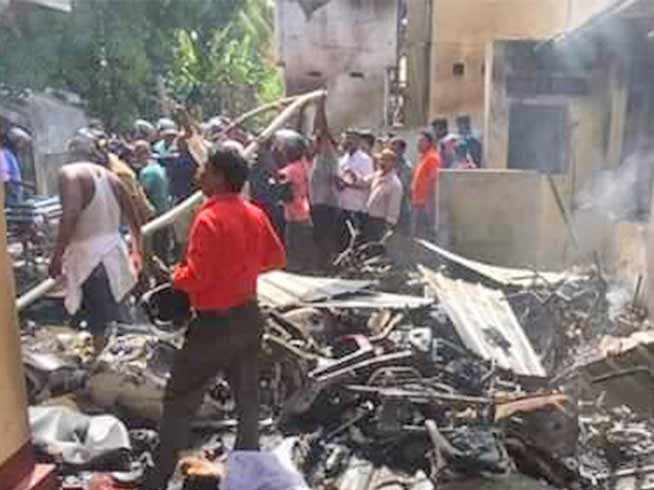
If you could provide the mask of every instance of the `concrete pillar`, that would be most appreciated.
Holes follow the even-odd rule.
[[[619,58],[614,57],[611,64],[611,72],[609,86],[611,118],[608,149],[607,154],[607,160],[609,168],[616,168],[621,163],[627,105],[627,78],[624,61]]]
[[[7,236],[4,209],[4,195],[3,188],[0,184],[0,284],[4,285],[0,289],[0,488],[4,490],[29,490],[33,489],[48,490],[57,488],[52,467],[35,465],[27,416],[27,399],[22,364],[20,341],[17,325],[13,272],[7,250]]]
[[[405,110],[406,120],[404,124],[408,127],[416,127],[425,126],[428,122],[428,115],[431,72],[430,58],[431,52],[431,31],[432,27],[431,16],[432,0],[409,0],[408,5],[407,44],[406,49],[407,62],[408,92]]]
[[[506,91],[505,44],[501,41],[495,41],[487,44],[486,49],[485,61],[486,69],[484,87],[484,111],[483,164],[485,168],[502,169],[507,168],[509,133],[509,106]]]

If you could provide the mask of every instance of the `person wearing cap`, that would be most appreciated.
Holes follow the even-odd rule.
[[[53,278],[65,277],[65,306],[69,313],[83,317],[92,336],[96,354],[100,353],[106,344],[106,330],[111,323],[126,320],[126,315],[121,303],[134,287],[142,267],[143,246],[139,218],[133,202],[121,180],[107,168],[108,160],[107,154],[98,146],[93,134],[80,133],[68,145],[69,152],[76,162],[64,165],[59,172],[58,184],[62,207],[62,211],[55,248],[49,267],[49,275]],[[131,254],[120,231],[123,218],[128,222],[131,238]]]
[[[359,147],[361,151],[367,155],[372,158],[374,153],[376,139],[372,131],[368,130],[359,130]]]
[[[149,143],[151,143],[155,140],[157,133],[155,126],[148,121],[143,119],[137,119],[134,123],[133,132],[133,136],[135,140],[145,140]]]
[[[396,172],[397,156],[391,149],[385,149],[376,157],[380,167],[374,174],[354,184],[359,187],[367,188],[370,192],[367,205],[368,218],[363,228],[363,235],[365,240],[371,242],[382,240],[388,231],[394,228],[398,222],[400,216],[403,191],[401,182]]]
[[[356,229],[360,231],[367,216],[366,210],[369,190],[350,185],[356,181],[362,180],[373,174],[374,167],[372,158],[360,149],[360,136],[355,130],[349,130],[345,132],[342,146],[344,154],[339,162],[337,181],[339,189],[339,206],[341,210],[340,225],[341,230],[340,235],[341,249],[346,248],[350,241],[348,229],[346,222],[350,221]]]
[[[172,276],[174,287],[188,294],[194,315],[187,329],[183,347],[177,352],[164,395],[163,416],[159,432],[160,442],[154,465],[141,488],[147,490],[164,489],[175,469],[179,452],[188,447],[191,419],[203,400],[204,390],[220,371],[225,371],[235,397],[238,425],[234,450],[259,450],[259,366],[263,321],[257,302],[257,278],[260,273],[285,267],[284,249],[264,212],[239,196],[248,177],[248,166],[244,157],[235,150],[218,145],[211,150],[208,161],[199,167],[197,178],[206,200],[196,215],[190,234],[186,255]]]
[[[418,141],[418,148],[420,159],[413,176],[411,187],[411,201],[413,213],[413,234],[420,238],[433,239],[437,222],[437,188],[439,172],[441,167],[441,160],[435,145],[435,138],[429,130],[423,130]]]
[[[165,168],[166,166],[166,160],[176,157],[177,151],[176,140],[179,134],[177,125],[173,120],[166,118],[162,118],[158,121],[157,128],[158,132],[161,139],[152,145],[153,150],[162,163]]]

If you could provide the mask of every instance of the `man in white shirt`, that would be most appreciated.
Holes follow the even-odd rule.
[[[342,145],[345,153],[339,162],[338,176],[339,188],[339,206],[341,210],[342,234],[342,243],[343,249],[349,242],[349,236],[345,222],[349,220],[357,230],[360,230],[367,217],[367,204],[369,192],[367,188],[355,187],[355,183],[364,180],[375,172],[372,158],[360,150],[360,136],[355,130],[347,130]]]
[[[355,184],[357,187],[366,188],[370,191],[367,203],[368,216],[363,228],[364,240],[370,242],[381,241],[388,231],[396,226],[400,216],[403,191],[403,186],[395,170],[397,163],[397,156],[391,149],[386,149],[377,157],[379,164],[379,169],[370,176]]]

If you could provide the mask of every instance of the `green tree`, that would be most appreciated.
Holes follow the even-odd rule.
[[[223,27],[212,32],[201,33],[196,30],[178,29],[176,33],[177,45],[171,72],[168,80],[174,93],[196,104],[209,114],[221,113],[238,114],[252,107],[253,102],[264,103],[280,97],[283,92],[283,85],[278,71],[272,63],[273,12],[271,3],[267,0],[241,0],[239,9],[231,20]]]
[[[159,87],[165,82],[172,97],[183,101],[190,100],[206,106],[205,113],[223,109],[240,111],[253,106],[257,101],[278,95],[282,91],[279,76],[271,66],[269,52],[272,33],[272,11],[268,0],[75,0],[70,15],[39,9],[18,19],[15,29],[0,30],[0,81],[17,88],[43,89],[47,87],[61,88],[77,93],[88,102],[89,113],[101,118],[113,129],[128,127],[136,117],[154,117],[160,113]],[[228,90],[224,89],[231,84],[245,84]]]

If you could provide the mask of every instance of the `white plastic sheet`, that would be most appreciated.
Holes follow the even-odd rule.
[[[107,415],[99,416],[89,416],[64,407],[29,407],[29,420],[34,444],[53,456],[57,459],[69,464],[78,465],[88,464],[96,458],[122,449],[130,450],[131,446],[128,431],[124,424],[115,417]]]
[[[300,474],[283,454],[287,448],[281,447],[273,452],[255,451],[235,451],[229,455],[227,465],[228,469],[225,481],[221,486],[221,490],[310,490]],[[282,445],[288,442],[292,444],[292,440],[287,440]]]

